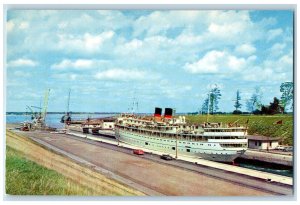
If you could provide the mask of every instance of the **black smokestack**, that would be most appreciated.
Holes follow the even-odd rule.
[[[164,117],[167,118],[172,118],[173,110],[172,108],[165,108],[165,112]]]
[[[162,112],[162,108],[157,108],[156,106],[154,116],[157,117],[161,117]]]

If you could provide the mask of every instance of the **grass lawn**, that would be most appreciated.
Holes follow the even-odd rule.
[[[6,182],[5,186],[7,194],[14,195],[94,195],[92,191],[87,188],[77,184],[69,180],[62,175],[52,170],[50,170],[24,158],[21,153],[7,146],[6,147]]]
[[[271,116],[263,115],[235,115],[230,114],[226,115],[209,115],[208,122],[221,122],[225,124],[236,122],[240,124],[245,126],[246,121],[249,119],[248,128],[248,134],[252,135],[253,134],[268,136],[273,137],[280,137],[282,144],[293,145],[293,115],[269,115]],[[190,115],[186,116],[187,122],[192,123],[202,123],[206,121],[206,115]],[[283,124],[275,124],[282,119]]]

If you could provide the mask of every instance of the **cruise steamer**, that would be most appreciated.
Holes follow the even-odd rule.
[[[222,126],[221,123],[206,123],[199,125],[188,125],[185,120],[185,116],[172,117],[172,108],[165,108],[165,116],[161,116],[162,108],[155,108],[155,112],[154,117],[150,116],[146,117],[137,116],[132,114],[123,114],[119,117],[117,119],[115,127],[116,138],[120,141],[125,143],[152,150],[156,150],[175,155],[183,155],[197,157],[214,161],[227,162],[231,162],[246,151],[248,142],[246,136],[247,132],[247,128],[238,125],[232,126]]]

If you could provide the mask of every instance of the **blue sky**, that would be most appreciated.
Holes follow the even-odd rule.
[[[199,110],[210,88],[216,84],[220,87],[222,96],[219,103],[220,111],[234,111],[233,100],[238,88],[240,91],[243,105],[242,110],[246,110],[245,101],[250,98],[256,86],[262,89],[264,104],[269,104],[275,96],[280,97],[279,87],[282,82],[293,81],[293,11],[249,11],[245,10],[189,11],[129,10],[125,11],[93,10],[9,10],[7,14],[6,32],[7,36],[6,52],[7,56],[6,69],[6,111],[25,111],[26,105],[39,105],[46,89],[50,87],[49,111],[66,111],[68,90],[72,89],[70,107],[71,111],[126,112],[135,97],[139,104],[138,112],[152,112],[156,106],[176,108],[177,112],[193,112]]]

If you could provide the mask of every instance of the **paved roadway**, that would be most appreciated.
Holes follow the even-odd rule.
[[[39,139],[57,148],[65,151],[78,157],[88,161],[96,166],[101,167],[145,187],[149,190],[153,190],[164,195],[175,196],[259,196],[282,195],[292,195],[292,187],[271,182],[270,183],[262,180],[258,180],[244,175],[236,174],[213,168],[197,165],[180,160],[166,161],[159,158],[159,156],[147,153],[143,156],[139,156],[133,155],[131,149],[85,139],[74,137],[68,135],[58,134],[22,132],[33,139]]]

